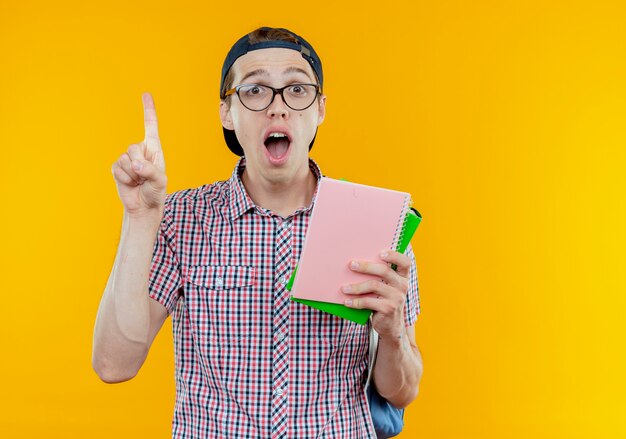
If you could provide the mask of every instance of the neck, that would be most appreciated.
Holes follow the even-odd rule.
[[[317,185],[317,179],[313,171],[308,167],[308,159],[306,165],[302,167],[290,178],[273,181],[250,171],[247,166],[240,177],[248,194],[256,205],[272,211],[284,218],[289,216],[295,211],[310,204]]]

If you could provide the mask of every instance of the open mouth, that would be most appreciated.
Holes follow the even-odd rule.
[[[279,159],[285,156],[289,149],[291,141],[286,133],[280,132],[269,132],[264,142],[265,145],[271,157],[275,159]]]

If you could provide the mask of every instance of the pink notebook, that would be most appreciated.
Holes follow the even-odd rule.
[[[343,304],[345,300],[352,297],[341,292],[341,287],[345,284],[365,281],[377,277],[352,271],[348,266],[352,259],[364,260],[383,263],[378,254],[385,249],[395,249],[402,228],[405,216],[411,204],[410,194],[402,192],[322,177],[318,189],[312,214],[291,292],[293,297],[303,299]]]

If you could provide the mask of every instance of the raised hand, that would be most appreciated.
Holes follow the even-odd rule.
[[[158,133],[158,123],[153,98],[149,93],[144,93],[142,97],[144,112],[145,138],[141,143],[130,145],[127,150],[112,166],[112,171],[117,187],[119,196],[124,206],[126,213],[131,216],[141,216],[156,213],[161,216],[166,195],[167,178],[165,172],[165,163]]]

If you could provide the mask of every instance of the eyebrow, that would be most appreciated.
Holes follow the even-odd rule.
[[[294,73],[301,73],[305,75],[309,79],[311,79],[308,72],[301,68],[297,67],[288,67],[283,73],[283,75],[286,75]]]
[[[264,69],[257,69],[252,71],[245,74],[241,80],[241,83],[244,83],[246,79],[255,76],[269,76],[269,72]],[[307,71],[301,68],[292,66],[288,68],[283,72],[283,76],[296,73],[300,73],[305,75],[309,79],[311,79]]]
[[[268,76],[269,74],[266,70],[262,69],[257,69],[248,73],[241,79],[241,83],[244,83],[247,78],[254,76]]]

